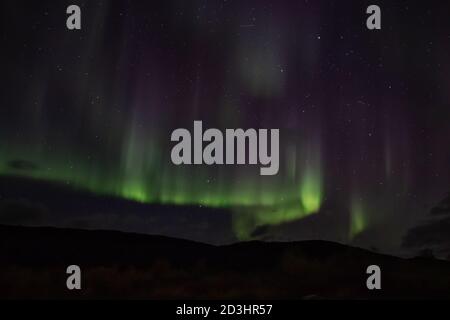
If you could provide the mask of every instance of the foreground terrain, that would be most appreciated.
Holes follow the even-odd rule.
[[[215,246],[164,237],[124,233],[112,231],[89,231],[65,229],[0,226],[0,298],[31,298],[35,299],[58,298],[69,299],[126,298],[149,299],[170,299],[283,298],[296,299],[389,298],[450,298],[450,263],[432,259],[403,259],[374,253],[364,250],[330,242],[314,241],[279,243],[249,242],[226,246]],[[382,290],[375,292],[366,289],[366,267],[372,264],[380,265],[382,272]],[[73,264],[80,265],[82,272],[82,291],[69,291],[66,287],[66,267]]]

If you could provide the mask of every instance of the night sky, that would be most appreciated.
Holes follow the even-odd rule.
[[[128,200],[120,215],[130,215],[136,206],[148,205],[148,213],[139,212],[140,219],[146,219],[165,207],[189,209],[188,219],[181,219],[170,211],[142,232],[188,237],[185,233],[173,231],[202,224],[203,239],[214,242],[256,239],[281,240],[326,239],[394,252],[400,252],[402,240],[409,229],[421,224],[450,190],[450,3],[443,1],[375,1],[382,8],[382,31],[369,31],[366,27],[366,1],[267,1],[207,0],[127,1],[40,1],[2,0],[1,56],[2,64],[0,118],[0,176],[55,184],[82,192],[103,201],[104,197]],[[174,166],[171,161],[171,132],[179,127],[192,130],[194,120],[201,120],[205,128],[245,128],[280,129],[280,170],[277,176],[259,176],[259,166]],[[80,5],[82,12],[82,31],[69,31],[66,27],[66,7],[71,4]],[[109,213],[104,208],[89,221],[97,228]],[[217,228],[217,215],[230,221]],[[225,240],[214,237],[229,230],[230,236]],[[44,223],[55,224],[58,218],[53,215]],[[70,209],[58,213],[69,220]],[[4,192],[1,197],[14,197],[14,192]],[[119,221],[113,228],[125,229]],[[208,217],[199,219],[193,211]]]

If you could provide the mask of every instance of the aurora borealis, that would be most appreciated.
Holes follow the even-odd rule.
[[[263,227],[277,239],[277,227],[309,218],[322,219],[314,237],[396,249],[405,230],[415,224],[449,191],[450,135],[450,31],[448,20],[449,5],[434,0],[427,9],[410,3],[378,1],[383,11],[383,30],[371,32],[365,28],[365,3],[358,1],[255,1],[183,0],[153,1],[100,0],[96,1],[71,1],[82,8],[82,31],[68,31],[65,27],[67,1],[2,1],[2,99],[0,111],[0,176],[26,177],[41,181],[54,182],[101,196],[105,195],[150,204],[229,209],[233,235],[239,240],[251,240],[256,229]],[[209,128],[280,128],[280,170],[276,176],[259,176],[259,168],[247,166],[174,166],[170,159],[171,131],[190,126],[199,119]],[[290,231],[289,238],[302,239],[312,236]]]

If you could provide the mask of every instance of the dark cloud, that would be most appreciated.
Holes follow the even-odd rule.
[[[33,171],[38,169],[38,166],[34,163],[30,161],[26,160],[12,160],[7,163],[8,167],[11,169],[25,171]]]
[[[0,204],[0,224],[25,224],[30,225],[39,223],[43,218],[46,213],[46,209],[40,205],[31,203],[26,201],[14,200],[16,201],[5,201]]]
[[[450,195],[430,211],[430,213],[433,217],[422,224],[409,230],[403,240],[403,246],[409,249],[413,248],[418,249],[428,248],[433,249],[437,252],[445,253],[446,254],[450,253]]]
[[[409,248],[416,247],[432,246],[433,247],[438,246],[442,246],[446,247],[450,252],[450,217],[442,219],[437,219],[432,221],[428,221],[424,224],[413,228],[408,232],[404,239],[404,246]]]
[[[251,236],[252,238],[259,237],[267,235],[268,232],[270,228],[270,226],[266,225],[258,227],[251,233]]]
[[[445,199],[438,204],[438,206],[437,206],[431,210],[431,214],[435,215],[450,214],[450,194],[449,194],[446,199]]]

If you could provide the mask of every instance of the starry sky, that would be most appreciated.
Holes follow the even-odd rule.
[[[256,239],[281,240],[326,239],[398,253],[406,232],[426,219],[430,210],[450,192],[450,47],[449,4],[444,2],[376,1],[382,10],[382,30],[370,31],[366,28],[366,1],[171,0],[161,1],[100,0],[96,1],[43,1],[3,0],[2,4],[1,57],[3,74],[0,113],[0,178],[55,184],[86,194],[94,208],[92,197],[127,200],[120,214],[128,215],[139,205],[139,218],[133,225],[164,210],[164,218],[139,231],[197,238],[176,230],[200,225],[205,241],[220,242]],[[280,170],[277,176],[259,176],[259,166],[174,166],[170,160],[171,132],[179,127],[192,130],[193,120],[201,120],[206,128],[280,128]],[[66,27],[66,8],[71,4],[80,5],[82,12],[82,31],[69,31]],[[83,218],[97,226],[110,219],[108,210],[102,207],[102,214]],[[15,193],[3,186],[1,198],[15,197]],[[188,209],[190,214],[179,220],[177,208],[181,211]],[[71,210],[60,210],[57,215],[70,215]],[[53,215],[46,223],[53,224],[59,218]],[[224,233],[229,234],[226,240],[215,238]],[[119,220],[113,228],[123,229]]]

